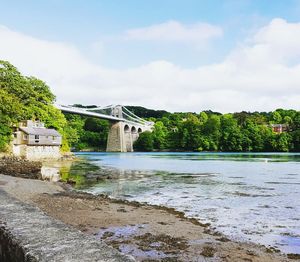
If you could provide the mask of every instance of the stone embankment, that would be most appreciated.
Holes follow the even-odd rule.
[[[46,215],[37,208],[25,203],[19,201],[11,197],[7,193],[0,189],[0,262],[7,262],[62,261],[104,261],[119,262],[135,261],[131,257],[123,255],[114,249],[99,241],[88,236],[73,228],[68,226],[61,222]]]

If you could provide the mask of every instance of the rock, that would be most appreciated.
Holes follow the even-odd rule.
[[[1,159],[0,160],[0,173],[6,175],[7,175],[24,178],[36,179],[40,179],[42,178],[41,173],[42,163],[40,162],[33,162],[19,158],[13,157],[6,157]]]
[[[216,251],[212,246],[204,246],[202,251],[201,254],[202,256],[207,257],[213,257]]]
[[[300,254],[289,253],[288,255],[287,253],[287,257],[290,259],[296,259],[294,260],[298,259],[296,260],[300,259]]]

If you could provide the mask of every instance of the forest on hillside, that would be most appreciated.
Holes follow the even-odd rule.
[[[137,115],[155,123],[153,132],[145,132],[141,134],[138,140],[134,145],[135,151],[196,151],[263,152],[300,152],[300,112],[295,110],[290,110],[278,109],[272,112],[243,112],[228,114],[222,114],[217,112],[207,111],[203,111],[199,113],[170,113],[166,111],[159,110],[159,111],[133,106],[125,106]],[[109,125],[108,121],[67,114],[66,117],[71,128],[77,131],[77,140],[73,140],[72,147],[76,150],[82,150],[86,149],[97,150],[105,150],[107,135],[109,129]],[[274,131],[271,125],[277,125],[281,123],[284,128],[284,132],[280,133]]]
[[[274,152],[300,152],[300,111],[292,110],[278,109],[272,112],[243,112],[226,114],[210,111],[183,113],[172,113],[162,110],[153,110],[138,106],[125,106],[131,111],[138,116],[154,122],[154,128],[152,133],[148,132],[141,133],[134,146],[136,151],[199,151]],[[37,78],[24,76],[12,65],[8,62],[0,60],[0,151],[5,151],[12,138],[12,126],[17,125],[19,121],[25,119],[40,120],[45,123],[47,127],[57,129],[63,136],[62,151],[75,150],[91,150],[96,151],[105,150],[109,125],[108,121],[70,114],[64,114],[53,106],[55,96],[45,82]],[[284,125],[285,129],[282,133],[275,132],[271,125],[280,124]],[[95,106],[86,106],[91,108]]]
[[[155,124],[153,133],[143,133],[135,145],[136,149],[144,151],[159,150],[201,151],[220,151],[239,152],[243,151],[248,152],[276,152],[300,151],[300,111],[290,110],[278,109],[272,112],[256,112],[252,113],[248,112],[243,112],[228,114],[222,114],[215,112],[207,111],[203,111],[199,113],[169,113],[158,119],[150,118]],[[282,124],[285,131],[281,133],[276,132],[271,126],[275,124]]]

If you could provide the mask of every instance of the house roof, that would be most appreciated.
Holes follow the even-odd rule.
[[[51,136],[59,137],[61,136],[59,132],[54,129],[41,128],[27,127],[20,127],[20,130],[24,132],[29,135],[34,135]]]

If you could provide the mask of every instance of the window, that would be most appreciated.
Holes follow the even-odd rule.
[[[55,136],[52,136],[52,140],[55,140]]]
[[[39,140],[39,135],[35,135],[35,140]]]
[[[23,135],[23,140],[28,140],[28,135],[26,134]]]

